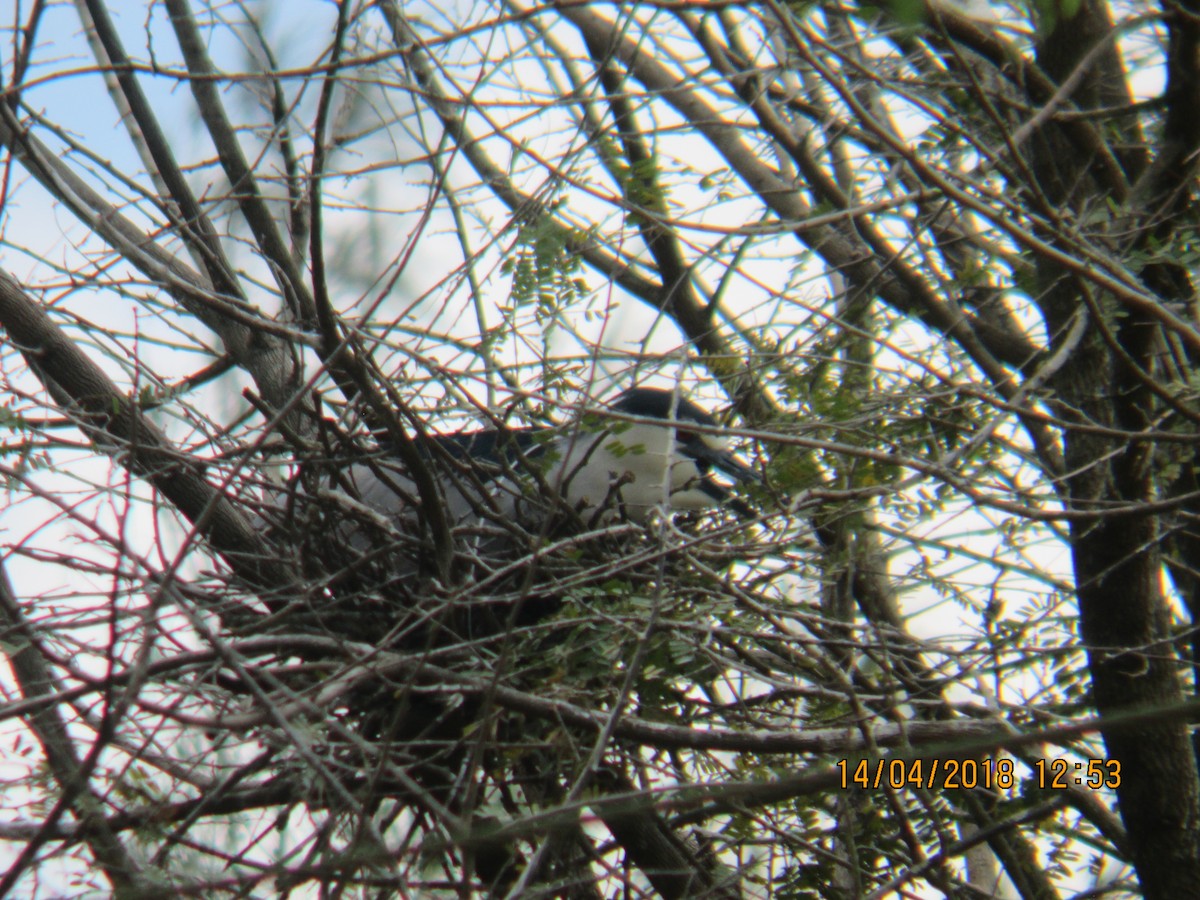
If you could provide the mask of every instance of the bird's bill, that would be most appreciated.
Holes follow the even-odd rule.
[[[703,461],[732,478],[740,482],[763,483],[763,477],[758,471],[740,460],[734,453],[724,446],[718,447],[712,445],[706,441],[701,441],[698,447],[692,449],[697,459]]]

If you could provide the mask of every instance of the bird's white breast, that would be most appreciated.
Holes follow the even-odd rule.
[[[558,455],[547,473],[547,482],[573,507],[585,509],[604,508],[614,515],[622,512],[634,518],[644,518],[657,508],[694,509],[712,505],[712,498],[691,487],[702,475],[693,460],[676,452],[673,428],[646,423],[615,426],[598,435],[591,433],[567,433],[556,446]]]

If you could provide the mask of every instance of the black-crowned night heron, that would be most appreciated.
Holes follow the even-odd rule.
[[[654,510],[687,511],[727,504],[745,516],[753,512],[734,497],[728,486],[714,476],[723,475],[734,482],[759,481],[759,474],[735,457],[716,420],[702,408],[672,391],[641,387],[628,390],[612,401],[609,417],[595,416],[597,428],[589,428],[587,419],[565,430],[551,447],[555,457],[545,480],[572,506],[582,511],[601,508],[642,521]]]
[[[731,482],[758,481],[761,476],[733,455],[716,419],[696,404],[669,390],[640,387],[621,393],[605,411],[590,412],[569,424],[549,427],[473,431],[429,436],[425,444],[430,470],[437,474],[451,526],[469,525],[483,518],[502,518],[528,525],[531,515],[552,511],[559,498],[584,519],[610,520],[621,517],[643,522],[655,511],[691,511],[726,504],[744,517],[753,513],[717,476],[722,474]],[[368,509],[393,521],[412,516],[419,508],[416,488],[400,462],[391,458],[353,465],[342,474],[342,487]]]
[[[718,422],[700,406],[670,390],[637,386],[619,395],[604,409],[589,411],[567,423],[542,427],[480,430],[426,435],[415,441],[427,470],[434,476],[447,521],[462,548],[481,558],[507,557],[522,541],[519,536],[555,529],[572,519],[590,528],[624,520],[643,523],[655,514],[694,511],[723,505],[745,518],[754,511],[731,491],[732,484],[760,480],[758,473],[734,456]],[[314,479],[306,477],[290,491],[276,493],[267,521],[302,539],[302,544],[322,556],[330,538],[358,554],[387,553],[387,569],[394,577],[422,566],[421,499],[410,473],[394,455],[382,451],[369,460],[321,463]]]
[[[298,568],[349,602],[317,607],[323,626],[367,641],[398,626],[398,608],[415,616],[404,628],[404,640],[418,647],[434,640],[428,626],[441,635],[493,635],[514,611],[520,621],[534,621],[559,605],[563,595],[553,587],[566,566],[576,576],[599,554],[623,554],[636,533],[612,526],[723,506],[746,519],[756,512],[732,492],[735,483],[761,480],[759,474],[731,453],[727,436],[710,413],[673,391],[633,387],[601,409],[589,410],[560,425],[422,435],[413,439],[424,473],[430,475],[453,542],[448,545],[421,510],[424,501],[408,469],[386,447],[368,456],[359,453],[303,463],[290,486],[269,488],[258,520]],[[452,611],[433,587],[449,576],[457,584],[486,583],[504,595],[514,577],[525,578],[537,571],[541,580],[517,607],[494,603],[486,591],[479,606],[465,593]],[[535,555],[547,540],[576,542],[585,560],[566,554]],[[402,608],[375,601],[403,597]],[[423,603],[427,598],[439,610],[435,616]]]

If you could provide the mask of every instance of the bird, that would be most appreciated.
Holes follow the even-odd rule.
[[[743,516],[754,514],[717,475],[722,474],[735,483],[760,482],[760,474],[732,453],[728,439],[713,416],[691,400],[669,389],[633,386],[610,402],[607,413],[593,410],[565,425],[507,429],[488,429],[430,435],[426,453],[445,462],[441,485],[453,524],[477,513],[485,492],[502,515],[517,512],[522,498],[527,508],[546,498],[535,497],[539,488],[547,488],[579,514],[602,510],[608,518],[624,517],[643,522],[656,510],[693,511],[728,504]],[[397,460],[381,461],[381,469],[358,464],[350,474],[362,502],[379,513],[396,516],[415,499],[415,488]],[[531,470],[537,468],[543,484],[539,485]]]
[[[553,445],[554,458],[545,479],[578,512],[596,509],[642,522],[655,511],[696,511],[727,504],[742,516],[753,516],[753,510],[735,496],[728,486],[714,476],[721,474],[736,483],[761,482],[760,473],[737,458],[716,419],[696,403],[674,391],[649,387],[632,387],[621,394],[609,405],[610,417],[600,417],[598,429],[589,428],[587,417],[564,430]]]
[[[635,385],[617,396],[604,408],[589,408],[566,423],[520,428],[492,428],[422,435],[415,443],[436,479],[449,526],[484,555],[496,555],[517,526],[531,532],[540,528],[549,516],[595,526],[621,521],[647,523],[654,515],[693,512],[724,506],[743,518],[753,518],[755,510],[732,491],[735,484],[762,482],[760,473],[737,457],[717,420],[701,406],[674,390]],[[294,490],[287,505],[294,510],[297,500],[319,500],[327,524],[331,513],[340,539],[360,554],[372,551],[382,534],[410,543],[419,527],[422,503],[410,473],[395,454],[382,447],[369,458],[328,467],[314,499]]]

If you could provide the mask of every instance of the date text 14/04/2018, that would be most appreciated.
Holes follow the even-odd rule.
[[[879,760],[838,760],[836,764],[840,774],[840,786],[844,789],[852,786],[875,789],[885,786],[892,788],[969,789],[978,787],[1008,789],[1016,786],[1017,778],[1013,760],[1005,758],[961,759],[930,758]],[[1120,786],[1121,774],[1119,761],[1093,758],[1085,761],[1056,758],[1036,760],[1032,765],[1033,777],[1039,789],[1065,789],[1069,787],[1107,788],[1114,789]]]

